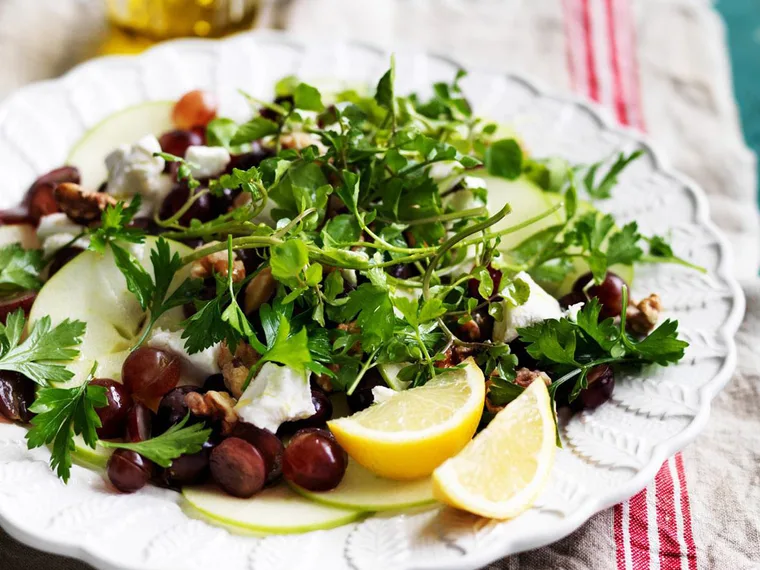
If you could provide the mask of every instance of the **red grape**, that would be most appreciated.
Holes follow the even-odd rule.
[[[218,108],[218,102],[216,96],[212,93],[202,90],[194,90],[187,93],[180,98],[175,105],[172,112],[172,119],[175,125],[180,129],[191,129],[197,126],[201,126],[205,127],[209,122],[215,118]]]
[[[597,366],[591,369],[588,374],[588,387],[582,390],[578,397],[581,407],[585,409],[595,409],[610,399],[614,388],[614,373],[611,367],[605,364]]]
[[[0,414],[11,421],[17,422],[28,423],[34,415],[28,410],[35,398],[35,386],[33,382],[26,377],[18,373],[9,371],[0,371]]]
[[[77,256],[84,251],[81,247],[69,246],[60,249],[54,254],[53,259],[49,267],[49,278],[56,274],[56,273]]]
[[[185,398],[186,395],[191,392],[198,392],[199,390],[192,386],[184,386],[171,389],[161,400],[157,410],[154,427],[154,431],[157,435],[163,433],[173,426],[179,423],[185,418],[189,411]]]
[[[81,180],[80,173],[76,167],[66,166],[53,170],[37,178],[28,190],[22,205],[28,208],[30,217],[38,224],[40,217],[60,211],[54,197],[55,186],[60,183],[67,182],[79,184]]]
[[[101,427],[97,429],[98,436],[102,439],[110,439],[124,436],[129,412],[132,405],[132,398],[124,385],[111,379],[95,379],[90,383],[105,388],[107,402],[106,406],[96,408],[96,412],[101,421]]]
[[[36,225],[36,221],[29,213],[26,209],[20,208],[14,208],[16,209],[0,210],[0,226],[7,225]]]
[[[221,374],[215,374],[206,378],[202,388],[203,392],[213,391],[220,392],[227,392],[229,391],[225,383],[224,376]]]
[[[186,130],[176,129],[163,134],[159,140],[160,145],[163,152],[169,153],[180,157],[184,157],[188,147],[193,146],[199,146],[203,145],[203,137],[196,132],[191,130]]]
[[[493,294],[495,294],[499,291],[502,275],[501,271],[492,267],[491,265],[487,265],[487,270],[492,281],[493,285]],[[468,291],[471,297],[479,299],[483,299],[479,292],[479,288],[480,280],[473,278],[468,281]]]
[[[295,434],[285,450],[283,461],[283,474],[285,479],[307,490],[314,491],[328,491],[338,486],[344,476],[347,466],[347,455],[327,430],[313,430],[301,430]]]
[[[590,298],[596,297],[601,305],[600,319],[613,318],[619,316],[623,310],[622,303],[622,289],[627,283],[620,277],[612,272],[608,272],[603,282],[598,285],[593,285],[585,289],[593,279],[592,273],[588,273],[580,277],[573,286],[573,291],[584,293]]]
[[[177,488],[183,485],[189,485],[203,483],[210,476],[210,459],[211,453],[216,444],[212,441],[208,441],[199,452],[192,454],[185,454],[173,460],[171,466],[163,470],[158,478],[160,482],[169,487]]]
[[[150,479],[153,469],[153,463],[133,451],[122,449],[118,449],[114,451],[107,464],[107,474],[110,481],[116,489],[124,493],[133,493],[144,487]]]
[[[379,386],[385,386],[387,385],[380,374],[376,369],[370,369],[364,376],[359,383],[353,394],[347,396],[347,401],[350,411],[354,413],[361,411],[369,407],[374,401],[374,397],[372,393],[372,388]]]
[[[132,443],[136,443],[150,439],[152,434],[152,413],[147,407],[140,403],[136,403],[132,407],[129,412],[127,419],[125,441]]]
[[[238,422],[235,426],[232,432],[232,436],[246,441],[255,447],[259,452],[264,460],[266,467],[266,482],[271,483],[279,478],[282,473],[282,463],[284,447],[280,439],[274,434],[268,430],[260,428],[245,422]]]
[[[197,219],[204,223],[215,218],[214,205],[212,198],[209,194],[205,194],[196,200],[184,215],[179,220],[180,224],[188,226],[193,219]],[[189,198],[190,194],[189,188],[183,184],[179,184],[168,194],[161,205],[159,213],[161,219],[165,220],[173,216],[185,205]]]
[[[173,353],[153,348],[143,347],[135,350],[128,356],[123,365],[122,372],[123,383],[132,394],[135,400],[143,403],[151,409],[156,409],[160,399],[177,385],[180,377],[181,365],[179,357]]]
[[[10,297],[0,299],[0,323],[5,324],[9,315],[19,309],[23,310],[25,314],[28,314],[37,296],[37,292],[33,291],[25,291]]]
[[[224,491],[233,496],[241,498],[248,498],[259,492],[263,488],[266,478],[266,464],[261,454],[254,446],[240,438],[230,437],[218,445],[211,453],[210,464],[211,473],[214,480]]]

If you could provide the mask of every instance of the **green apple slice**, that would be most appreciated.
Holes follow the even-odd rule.
[[[477,175],[485,180],[488,191],[488,209],[493,215],[501,210],[508,202],[512,208],[512,212],[492,227],[492,231],[499,231],[522,223],[551,209],[555,204],[550,194],[546,192],[526,178],[519,178],[515,180],[510,180],[481,173]],[[560,209],[537,222],[517,231],[503,236],[499,249],[508,250],[514,247],[532,235],[550,226],[562,223],[563,219],[563,213]]]
[[[432,484],[430,478],[410,481],[398,481],[382,478],[369,471],[354,461],[349,459],[348,467],[341,483],[336,489],[325,492],[312,492],[294,485],[292,487],[294,491],[316,502],[337,507],[368,512],[388,511],[406,509],[434,504],[435,500],[432,494]]]
[[[268,534],[293,534],[335,528],[355,521],[362,517],[361,512],[321,504],[302,497],[283,485],[265,489],[251,499],[236,498],[226,494],[215,486],[207,485],[199,487],[185,487],[182,492],[187,503],[210,522],[220,524],[233,531],[243,533]]]
[[[75,166],[80,170],[83,187],[94,190],[108,177],[104,159],[120,144],[130,144],[149,134],[159,135],[175,128],[171,119],[172,110],[174,105],[174,101],[154,101],[130,107],[110,115],[89,130],[73,147],[66,161],[70,165]]]
[[[506,179],[480,174],[486,181],[488,192],[488,206],[491,213],[496,213],[508,202],[512,207],[512,212],[492,228],[496,231],[519,224],[548,210],[563,200],[558,193],[547,192],[525,178],[510,181]],[[564,221],[564,210],[560,209],[547,217],[516,232],[503,236],[499,249],[507,251],[541,230]],[[574,260],[574,266],[561,283],[553,283],[539,282],[541,286],[554,296],[561,297],[570,291],[575,281],[582,275],[591,271],[585,260]],[[630,265],[616,265],[610,268],[630,285],[634,277],[634,268]],[[582,212],[595,209],[591,203],[581,201],[578,205],[578,210]]]
[[[72,453],[73,461],[78,464],[91,469],[100,470],[105,470],[107,463],[113,452],[113,449],[105,448],[98,443],[94,449],[88,446],[84,441],[81,436],[77,435],[74,438],[75,448]]]
[[[98,376],[120,381],[122,364],[139,337],[146,315],[141,309],[135,297],[127,288],[125,279],[115,264],[110,249],[103,255],[90,251],[83,252],[59,271],[42,288],[31,310],[30,317],[31,324],[48,314],[54,326],[65,319],[85,321],[87,326],[78,358],[69,364],[69,369],[76,374],[69,385],[78,385],[86,378],[94,362],[98,362]],[[183,319],[182,308],[167,312],[160,320],[160,327],[175,328]],[[139,248],[138,260],[151,272],[150,253],[156,242],[155,238],[149,237],[144,245]],[[191,251],[186,245],[170,242],[172,251],[184,255]],[[190,267],[179,272],[175,280],[175,286],[186,278]]]
[[[404,368],[410,365],[410,363],[383,363],[378,366],[378,369],[383,379],[389,387],[397,391],[406,390],[412,382],[400,380],[398,376]]]

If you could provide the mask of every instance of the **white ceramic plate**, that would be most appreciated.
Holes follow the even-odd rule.
[[[613,400],[592,413],[575,416],[562,430],[564,448],[558,453],[553,478],[535,508],[511,522],[494,522],[447,510],[379,516],[335,530],[259,539],[239,537],[184,515],[176,493],[154,488],[126,497],[110,491],[99,475],[77,467],[66,487],[47,469],[47,450],[26,451],[23,428],[0,424],[0,523],[11,535],[37,548],[80,558],[99,568],[160,569],[329,569],[476,568],[509,554],[545,545],[568,535],[595,513],[628,498],[647,485],[665,459],[685,446],[706,425],[711,401],[729,378],[737,359],[733,337],[744,311],[744,298],[730,273],[731,255],[725,240],[708,219],[705,195],[689,181],[669,171],[638,134],[606,124],[587,103],[547,95],[523,78],[473,70],[462,84],[477,113],[515,126],[529,149],[537,156],[559,154],[575,162],[587,163],[612,156],[618,150],[643,149],[646,155],[625,172],[613,198],[602,205],[622,221],[636,219],[645,233],[670,234],[677,253],[710,270],[706,276],[673,265],[638,269],[634,290],[635,297],[658,291],[670,317],[678,318],[683,336],[692,344],[678,367],[655,369],[639,377],[619,378]],[[90,127],[114,111],[145,101],[174,99],[193,87],[218,91],[226,115],[244,117],[248,108],[236,90],[242,88],[261,98],[270,98],[274,81],[290,73],[311,81],[375,82],[388,65],[390,54],[357,44],[306,43],[278,33],[237,36],[222,42],[182,41],[163,44],[139,57],[99,59],[79,67],[61,79],[25,87],[0,106],[0,162],[3,179],[0,208],[15,204],[34,177],[62,163],[73,143]],[[397,50],[399,90],[428,91],[433,81],[450,81],[458,67],[454,61],[426,54]]]

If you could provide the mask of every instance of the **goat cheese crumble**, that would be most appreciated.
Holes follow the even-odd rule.
[[[185,160],[189,163],[191,174],[196,178],[212,178],[221,175],[225,170],[231,159],[229,152],[224,147],[194,146],[189,146],[185,155]]]
[[[559,319],[563,316],[563,312],[558,301],[543,289],[525,272],[520,272],[514,277],[526,283],[529,287],[529,296],[526,302],[518,306],[513,306],[506,300],[501,301],[502,307],[502,318],[495,320],[492,339],[496,342],[508,343],[516,339],[518,335],[517,329],[525,327],[549,319]]]
[[[241,396],[235,409],[240,419],[247,422],[275,433],[282,423],[307,418],[315,414],[316,410],[312,401],[311,392],[307,372],[300,373],[291,367],[266,362]]]
[[[162,150],[156,137],[152,135],[147,135],[132,145],[123,144],[118,147],[106,157],[105,161],[108,172],[107,192],[119,198],[132,197],[138,194],[154,206],[159,205],[172,188],[171,177],[164,175],[165,159],[154,155]]]

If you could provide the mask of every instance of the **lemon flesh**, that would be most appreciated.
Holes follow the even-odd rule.
[[[485,395],[484,374],[471,358],[460,368],[452,369],[437,376],[424,385],[397,393],[388,400],[351,416],[327,422],[329,427],[339,443],[353,459],[377,475],[391,479],[406,480],[429,476],[437,466],[460,451],[471,440],[481,418]]]
[[[534,503],[547,481],[553,464],[556,447],[554,419],[548,389],[542,380],[536,380],[515,400],[497,414],[488,427],[476,436],[460,453],[443,464],[433,473],[433,493],[438,500],[451,506],[490,518],[503,519],[513,518],[529,508]]]

